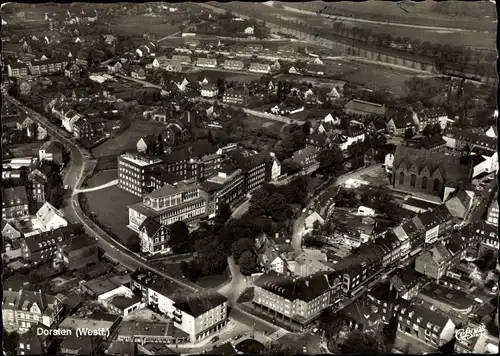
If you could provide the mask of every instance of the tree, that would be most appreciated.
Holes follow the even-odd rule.
[[[214,236],[210,236],[202,240],[195,241],[196,249],[197,254],[198,252],[198,260],[202,263],[200,263],[203,275],[212,275],[219,274],[223,272],[227,266],[227,257],[224,246],[221,243],[218,238]]]
[[[279,193],[273,193],[267,201],[264,209],[264,213],[272,217],[274,221],[281,222],[291,217],[292,213],[290,206],[287,203],[285,198]]]
[[[404,135],[406,139],[411,139],[414,135],[414,133],[412,128],[408,128],[407,130],[406,128]]]
[[[214,141],[213,136],[211,131],[209,130],[207,135],[207,139],[209,143],[214,144]]]
[[[298,354],[302,353],[302,350],[297,347],[293,346],[289,344],[285,344],[278,342],[271,342],[266,345],[265,344],[265,348],[261,353],[261,354],[266,355],[289,355]]]
[[[193,241],[191,240],[188,228],[185,223],[181,221],[177,221],[170,226],[170,238],[169,243],[172,250],[175,254],[180,254],[190,252],[193,250]]]
[[[238,261],[244,252],[249,251],[253,253],[254,253],[255,249],[255,245],[253,240],[249,238],[243,238],[234,242],[231,249],[232,255],[235,261]]]
[[[11,355],[16,355],[17,353],[17,349],[19,342],[20,335],[15,331],[11,332],[9,332],[4,329],[3,332],[3,347],[6,352]]]
[[[229,204],[225,203],[224,203],[220,205],[219,209],[218,214],[222,219],[225,223],[231,217],[232,213],[231,209]]]
[[[350,332],[345,340],[340,347],[342,354],[372,354],[370,355],[385,353],[386,351],[386,347],[380,339],[380,337],[374,336],[370,334],[362,332],[358,330],[355,330]]]
[[[318,157],[319,162],[321,170],[327,173],[332,173],[339,165],[343,159],[342,154],[336,146],[331,148],[327,148],[321,151]]]
[[[250,251],[246,251],[245,250],[238,260],[238,265],[240,266],[240,270],[243,275],[247,276],[255,272],[257,267],[257,254],[254,253]]]

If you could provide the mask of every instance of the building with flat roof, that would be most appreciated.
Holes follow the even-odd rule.
[[[102,294],[97,297],[97,300],[109,310],[121,316],[126,317],[130,313],[140,308],[141,306],[141,297],[134,294],[129,288],[122,285],[112,290]]]
[[[147,168],[153,167],[162,164],[161,160],[157,158],[152,158],[139,154],[126,153],[118,156],[118,187],[127,191],[133,194],[141,197],[145,194],[147,194],[147,179],[146,174]]]
[[[125,342],[134,342],[143,345],[149,343],[171,344],[178,343],[182,343],[188,341],[189,335],[175,326],[173,322],[170,321],[166,323],[129,321],[124,321],[117,330],[117,340]]]

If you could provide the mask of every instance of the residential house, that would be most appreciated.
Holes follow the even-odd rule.
[[[276,318],[279,316],[297,324],[304,326],[309,324],[318,318],[323,310],[333,307],[337,307],[341,300],[340,293],[340,281],[338,276],[332,272],[319,272],[309,276],[297,279],[278,274],[274,271],[270,271],[260,276],[254,283],[254,292],[253,305],[263,311],[265,308],[268,313]]]
[[[447,247],[443,242],[440,242],[431,249],[420,254],[417,258],[415,264],[415,268],[416,272],[421,273],[429,277],[437,280],[446,275],[447,270],[455,264],[459,262],[462,255],[465,257],[465,247],[462,251],[462,245],[451,245]],[[451,247],[454,251],[449,251]]]
[[[215,68],[217,65],[217,60],[213,58],[198,58],[197,63],[196,61],[196,66],[200,67],[211,68]]]
[[[413,113],[413,117],[418,128],[418,132],[422,132],[426,126],[433,126],[439,124],[442,130],[446,128],[448,117],[444,109],[435,108],[433,109],[426,109],[422,110],[419,114]]]
[[[446,150],[446,142],[441,136],[437,135],[435,136],[425,137],[421,138],[418,142],[417,148],[421,148],[427,150],[437,152],[441,152]]]
[[[57,229],[68,226],[68,222],[63,216],[63,214],[48,202],[44,202],[46,203],[37,211],[36,216],[36,221],[41,227],[43,231],[47,231]]]
[[[428,283],[425,277],[415,272],[412,266],[407,266],[402,270],[397,273],[391,277],[390,281],[396,291],[399,298],[409,301],[413,299],[418,293],[423,286]]]
[[[418,304],[406,302],[402,302],[394,307],[395,315],[398,320],[398,331],[410,335],[431,346],[437,348],[449,342],[455,336],[455,325],[450,318],[439,312]]]
[[[123,66],[120,61],[112,60],[107,65],[107,70],[112,73],[118,73],[122,70]]]
[[[316,212],[314,212],[308,216],[304,221],[304,225],[306,229],[312,229],[317,221],[320,225],[323,225],[324,223],[324,219]]]
[[[28,77],[29,73],[28,71],[29,67],[27,64],[21,62],[14,62],[7,64],[7,72],[9,77],[20,78]]]
[[[180,65],[190,65],[191,63],[191,59],[189,56],[177,55],[173,55],[171,59],[180,63],[182,64]]]
[[[174,304],[174,310],[173,314],[175,327],[187,333],[191,342],[197,342],[210,337],[222,329],[228,324],[227,303],[227,298],[216,292],[209,291],[205,293],[199,293],[191,296],[187,296],[184,301],[181,301]]]
[[[243,70],[244,66],[243,62],[238,60],[225,60],[224,65],[224,69],[233,70]]]
[[[170,229],[166,226],[161,224],[158,220],[151,218],[147,218],[138,228],[141,247],[141,252],[153,255],[160,253],[168,253],[172,251],[169,245]]]
[[[68,270],[80,270],[91,264],[98,263],[99,259],[97,241],[84,234],[79,235],[70,236],[66,244],[59,244],[56,254],[56,261],[60,261],[65,264]]]
[[[273,241],[267,238],[262,245],[259,250],[259,264],[263,267],[265,271],[273,271],[279,274],[289,274],[292,270],[293,261],[294,255],[293,248],[288,244],[280,245],[282,244],[277,244]]]
[[[142,67],[138,66],[133,66],[130,71],[130,75],[133,79],[134,78],[142,80],[146,80],[146,73],[144,69]]]
[[[4,239],[5,242],[11,241],[11,242],[20,238],[21,238],[21,232],[20,232],[16,229],[15,225],[3,219],[1,221],[1,235]]]
[[[312,105],[320,102],[319,99],[317,92],[311,88],[305,92],[304,95],[304,99],[307,105]]]
[[[461,151],[466,150],[470,150],[477,149],[492,153],[493,154],[497,149],[497,142],[496,138],[490,137],[485,134],[480,134],[475,132],[471,130],[466,130],[454,129],[450,129],[444,134],[443,139],[447,141],[447,146],[449,149]]]
[[[46,166],[42,166],[39,168],[33,169],[28,175],[28,182],[27,186],[28,194],[29,199],[41,203],[45,202],[46,196],[46,187],[48,179],[50,172],[50,167]]]
[[[148,116],[154,121],[167,123],[167,118],[169,115],[169,113],[165,107],[158,107],[150,111],[145,111],[142,115]]]
[[[397,146],[394,158],[392,179],[392,184],[394,188],[404,191],[423,193],[436,196],[440,196],[443,191],[446,184],[451,181],[461,182],[469,179],[472,171],[471,166],[467,164],[462,164],[460,157],[439,152],[432,152],[425,150],[412,148],[404,146]]]
[[[95,142],[100,139],[104,137],[104,132],[106,119],[98,117],[93,118],[83,118],[74,123],[73,130],[73,136],[80,140],[80,141],[87,140],[91,142]]]
[[[22,186],[16,186],[18,187],[6,188],[2,189],[2,200],[3,204],[2,209],[2,214],[5,219],[13,219],[28,215],[29,213],[28,209],[29,201],[27,196],[26,187]]]
[[[391,135],[401,136],[405,135],[407,130],[412,130],[414,133],[416,130],[415,124],[410,114],[401,113],[390,118],[387,124],[387,130]]]
[[[344,107],[345,112],[348,114],[354,114],[364,116],[385,116],[387,110],[385,105],[373,103],[356,99],[353,99],[347,103]]]
[[[163,154],[169,152],[171,145],[172,139],[170,130],[163,130],[165,131],[157,135],[153,134],[143,137],[137,142],[136,146],[138,152],[143,154],[150,155]],[[163,134],[167,132],[167,135]]]
[[[473,204],[473,200],[471,196],[463,189],[458,189],[449,195],[445,202],[445,204],[452,216],[463,220],[466,216]]]
[[[24,333],[20,335],[17,348],[17,355],[48,355],[49,348],[53,343],[56,339],[50,333],[51,329],[40,322],[36,324],[32,324],[30,328]]]
[[[35,60],[30,63],[30,71],[32,75],[48,75],[56,73],[64,73],[65,69],[68,64],[67,59],[48,59],[47,58],[40,60]]]
[[[498,191],[496,191],[492,200],[491,201],[486,214],[486,223],[496,227],[497,225],[498,227],[499,208],[498,203]]]
[[[492,138],[498,138],[498,131],[497,126],[490,126],[490,128],[486,131],[485,135]]]
[[[73,110],[69,111],[63,115],[62,120],[62,124],[63,126],[68,132],[73,133],[74,126],[76,122],[80,120],[83,117]]]
[[[61,143],[57,141],[50,140],[43,143],[39,150],[39,160],[42,161],[46,160],[54,163],[58,165],[63,165],[63,147]]]
[[[177,60],[169,59],[165,56],[159,56],[154,59],[153,63],[153,67],[155,67],[160,68],[169,72],[181,72],[182,70],[182,64],[181,62]]]
[[[367,133],[372,134],[370,135],[385,134],[387,131],[387,124],[381,119],[375,119],[371,121],[366,125],[366,129]]]
[[[473,162],[473,168],[472,179],[477,177],[485,174],[489,174],[494,172],[498,172],[499,165],[498,164],[498,154],[496,151],[492,156],[488,155],[474,154],[470,156]]]
[[[2,305],[3,315],[3,324],[6,331],[16,331],[20,334],[27,332],[32,326],[40,323],[49,328],[57,324],[60,319],[63,307],[62,302],[58,296],[47,295],[40,292],[24,290],[13,290],[3,291],[3,301]]]
[[[469,296],[467,292],[454,289],[444,285],[433,282],[424,286],[417,297],[416,301],[420,301],[424,305],[430,305],[432,310],[440,311],[451,317],[455,320],[460,320],[460,316],[468,318],[472,312],[473,309],[476,309],[476,304],[473,296]]]
[[[304,149],[302,149],[297,151],[293,153],[293,161],[297,162],[303,169],[307,169],[313,165],[318,163],[317,158],[318,160],[319,151],[317,147],[307,145]]]
[[[269,64],[257,63],[254,62],[250,64],[249,70],[250,72],[259,73],[268,73],[271,71],[271,67]]]
[[[104,43],[111,46],[116,44],[117,43],[117,39],[114,35],[108,34],[107,35],[103,35],[104,39]]]
[[[271,178],[270,176],[271,181],[276,181],[281,175],[281,169],[282,165],[281,164],[277,158],[275,154],[276,153],[270,152],[270,156],[272,157],[271,176]]]
[[[68,78],[75,79],[79,79],[82,71],[79,65],[75,63],[68,63],[65,68],[64,71],[65,76]]]
[[[292,66],[288,71],[289,74],[300,74],[296,67]]]
[[[217,85],[213,84],[206,84],[202,86],[201,91],[201,96],[205,98],[216,98],[219,92]]]
[[[249,92],[247,88],[243,86],[244,87],[234,88],[230,88],[226,90],[225,91],[223,95],[223,103],[228,104],[233,104],[240,105],[244,106],[247,105],[249,98]]]
[[[51,261],[55,255],[56,256],[58,246],[66,244],[68,238],[74,234],[74,227],[68,226],[29,235],[24,237],[21,242],[21,251],[22,259],[35,265],[49,261]]]

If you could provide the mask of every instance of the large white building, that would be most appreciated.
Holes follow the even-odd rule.
[[[228,322],[227,307],[227,298],[217,292],[209,292],[185,297],[183,301],[178,302],[173,305],[175,309],[173,313],[174,319],[174,326],[182,330],[188,334],[191,342],[198,342],[213,335],[226,326]]]

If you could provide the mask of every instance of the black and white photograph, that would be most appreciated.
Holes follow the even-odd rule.
[[[2,287],[3,355],[252,355],[499,354],[499,345],[498,134],[497,1],[368,0],[350,1],[45,2],[6,2],[1,4]]]

